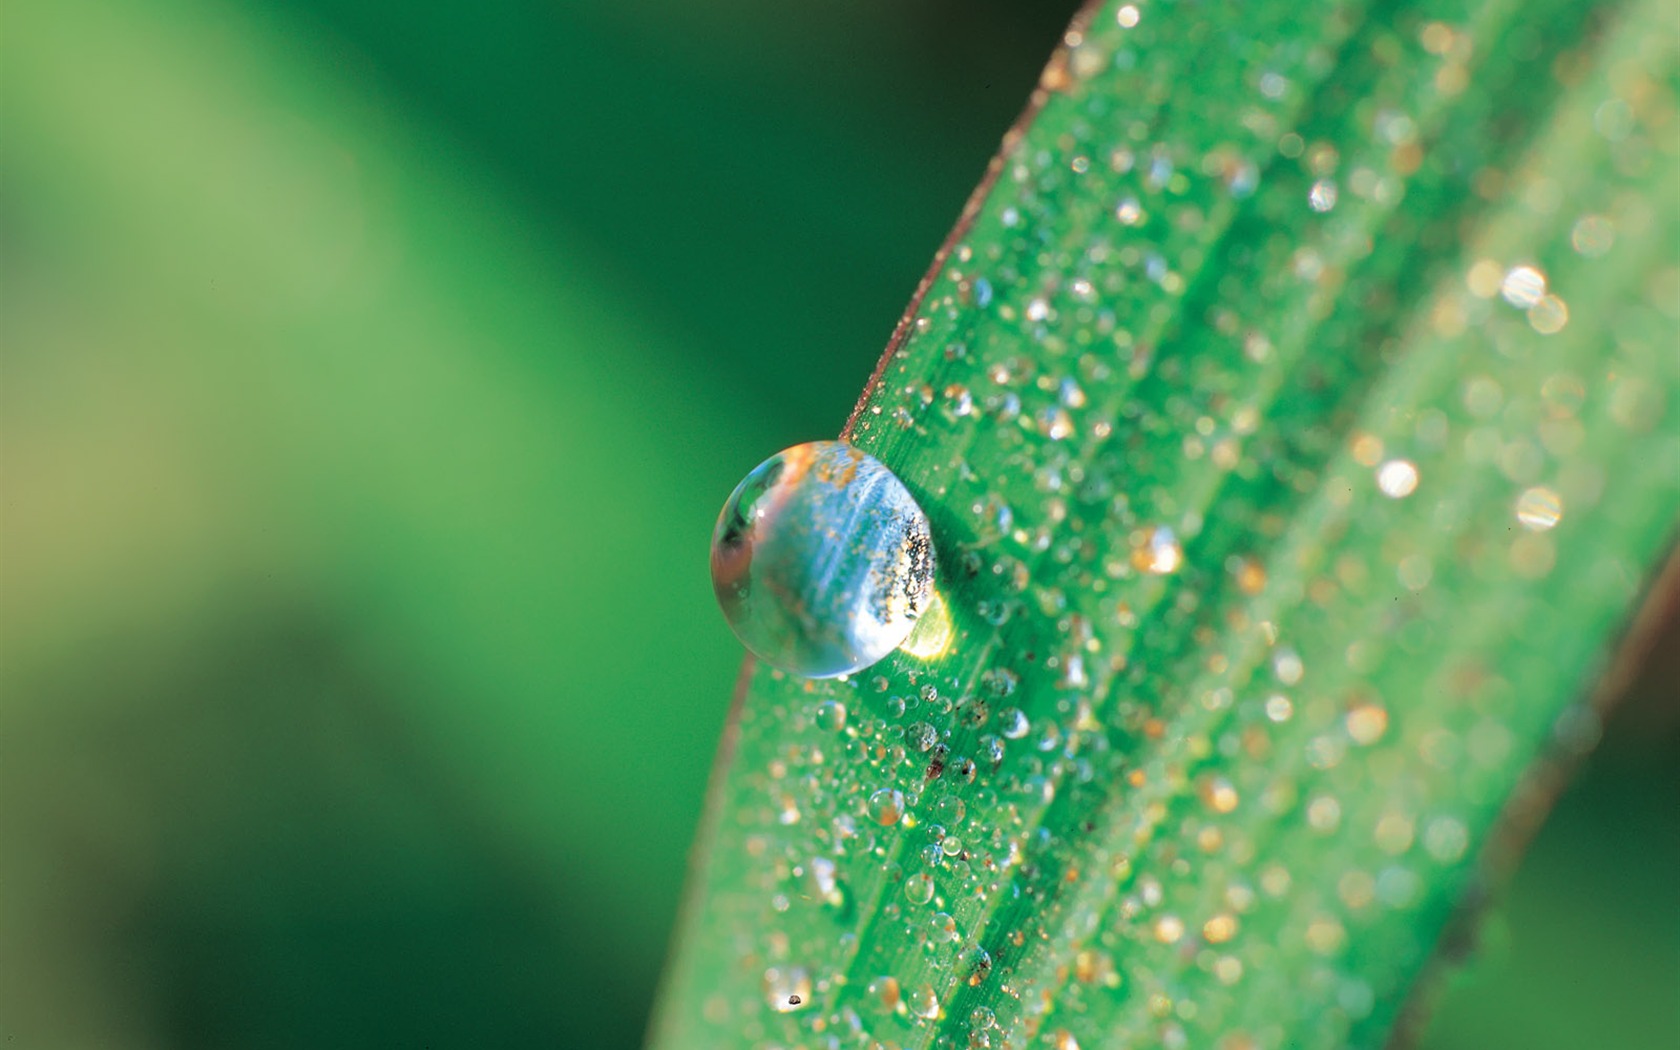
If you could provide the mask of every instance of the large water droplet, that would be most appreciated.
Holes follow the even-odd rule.
[[[807,677],[831,677],[871,666],[903,643],[932,597],[934,558],[928,519],[903,484],[879,461],[842,442],[824,441],[795,446],[766,460],[740,483],[724,506],[713,537],[711,567],[715,591],[730,626],[748,649],[777,668]]]

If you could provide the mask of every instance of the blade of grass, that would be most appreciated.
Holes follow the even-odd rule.
[[[805,682],[749,667],[653,1035],[653,1045],[1380,1046],[1468,882],[1499,813],[1539,760],[1593,736],[1585,696],[1673,532],[1680,493],[1677,200],[1675,15],[1662,4],[1339,4],[1306,26],[1293,5],[1101,5],[1082,15],[891,342],[847,434],[900,472],[933,519],[951,630],[846,681]]]

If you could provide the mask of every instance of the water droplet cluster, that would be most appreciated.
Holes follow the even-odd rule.
[[[1680,201],[1644,192],[1653,171],[1680,172],[1674,137],[1673,45],[1559,0],[1538,8],[1384,13],[1334,5],[1306,32],[1293,5],[1109,4],[1070,31],[1045,77],[1032,127],[1014,134],[898,335],[851,427],[852,440],[903,465],[941,547],[950,641],[927,656],[900,651],[864,673],[816,682],[761,669],[745,689],[732,768],[715,796],[713,839],[655,1033],[687,1046],[1272,1048],[1382,1046],[1411,979],[1430,954],[1499,814],[1539,757],[1590,745],[1595,716],[1576,704],[1671,529],[1680,476],[1680,272],[1671,259]]]

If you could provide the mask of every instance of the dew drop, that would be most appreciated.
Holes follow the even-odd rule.
[[[952,414],[958,417],[966,417],[972,415],[974,411],[974,401],[973,396],[967,386],[954,383],[947,386],[943,392]]]
[[[1228,778],[1221,776],[1208,776],[1201,781],[1199,787],[1199,795],[1203,804],[1215,813],[1227,814],[1235,810],[1239,801],[1239,794]]]
[[[941,1006],[937,995],[931,985],[926,982],[917,986],[909,995],[908,1004],[910,1011],[917,1016],[926,1019],[937,1019],[941,1014]]]
[[[930,939],[937,943],[949,943],[956,940],[958,935],[957,926],[953,917],[944,912],[936,912],[930,920]]]
[[[1317,954],[1328,956],[1336,954],[1346,942],[1346,930],[1338,920],[1328,916],[1320,916],[1308,924],[1305,937],[1309,948]]]
[[[866,987],[866,1002],[877,1011],[888,1014],[896,1012],[901,1002],[901,993],[899,983],[894,977],[883,975],[872,979]]]
[[[843,442],[824,441],[795,446],[770,458],[747,475],[726,502],[714,533],[710,562],[715,591],[729,625],[747,648],[776,668],[810,678],[833,677],[873,665],[904,642],[932,597],[934,556],[928,519],[903,484],[878,460]]]
[[[1522,265],[1513,268],[1506,273],[1499,286],[1500,295],[1511,305],[1523,309],[1527,309],[1537,304],[1546,292],[1547,283],[1544,274],[1532,266]]]
[[[1414,464],[1405,459],[1395,459],[1384,462],[1377,470],[1376,478],[1379,490],[1387,497],[1397,499],[1409,496],[1416,490],[1419,479],[1419,472]]]
[[[924,722],[917,722],[908,727],[906,731],[906,742],[908,746],[919,752],[927,752],[937,743],[939,734],[933,726]]]
[[[954,795],[942,797],[935,805],[935,816],[945,823],[954,827],[961,824],[966,814],[966,803],[960,798]]]
[[[1598,258],[1608,253],[1614,242],[1615,230],[1613,224],[1606,218],[1596,215],[1588,215],[1581,218],[1574,226],[1571,233],[1571,243],[1576,251],[1587,258]]]
[[[828,700],[820,704],[817,709],[815,720],[817,727],[826,732],[838,732],[845,727],[848,712],[845,704],[836,700]]]
[[[868,809],[870,817],[879,825],[889,827],[896,825],[902,817],[904,809],[904,797],[902,792],[895,788],[884,788],[874,792],[869,798]]]
[[[1342,811],[1340,803],[1332,796],[1322,795],[1314,798],[1308,805],[1307,816],[1309,826],[1315,831],[1325,834],[1335,831],[1341,822]]]
[[[823,857],[812,858],[809,866],[814,887],[820,897],[825,898],[837,892],[837,867],[833,860]]]
[[[1423,844],[1431,856],[1440,863],[1449,864],[1458,861],[1464,854],[1468,845],[1468,833],[1464,823],[1453,817],[1437,817],[1426,826],[1423,837]]]
[[[1568,322],[1569,314],[1567,303],[1559,296],[1548,294],[1543,296],[1529,309],[1527,314],[1530,326],[1537,332],[1544,335],[1550,335],[1562,330]]]
[[[1173,944],[1178,942],[1184,934],[1184,925],[1181,919],[1174,915],[1168,914],[1158,917],[1153,926],[1153,932],[1156,940],[1163,944]]]
[[[1515,517],[1524,528],[1538,532],[1552,529],[1563,517],[1562,499],[1557,492],[1549,488],[1537,486],[1525,490],[1518,498],[1515,505]]]
[[[1368,746],[1377,742],[1387,732],[1388,722],[1388,712],[1383,708],[1375,704],[1366,703],[1353,707],[1345,717],[1345,726],[1349,735],[1356,744]]]
[[[1221,913],[1210,918],[1204,923],[1202,933],[1205,940],[1211,944],[1221,944],[1229,941],[1236,934],[1238,926],[1237,920],[1229,914]]]
[[[843,919],[852,913],[850,892],[844,880],[840,878],[838,866],[831,858],[815,857],[810,861],[809,868],[812,888],[818,901],[839,915]]]
[[[917,905],[929,903],[932,899],[935,891],[933,879],[925,873],[918,873],[905,880],[904,887],[904,893],[907,899]]]
[[[796,1010],[808,1001],[811,994],[812,986],[809,974],[803,967],[772,967],[765,971],[762,984],[766,1000],[773,1011],[785,1013]]]
[[[992,697],[997,698],[1007,697],[1014,692],[1019,683],[1019,676],[1013,671],[1007,668],[995,667],[982,672],[980,683],[983,690]]]
[[[1304,663],[1294,649],[1285,647],[1277,650],[1273,657],[1273,666],[1274,672],[1280,682],[1286,685],[1294,685],[1300,682],[1304,674]]]
[[[1142,543],[1134,548],[1131,559],[1133,567],[1140,571],[1153,575],[1168,575],[1177,571],[1183,563],[1183,550],[1172,530],[1165,526],[1156,526],[1147,533]]]

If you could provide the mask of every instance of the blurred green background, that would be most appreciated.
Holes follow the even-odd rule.
[[[901,0],[401,5],[361,0],[61,0],[6,12],[0,232],[4,513],[0,552],[0,1036],[12,1047],[636,1046],[646,1021],[739,651],[712,605],[704,554],[716,509],[739,476],[776,447],[836,433],[923,269],[1035,79],[1073,4]],[[1424,1042],[1432,1048],[1670,1046],[1680,1027],[1680,739],[1672,631],[1595,757],[1545,828]]]

